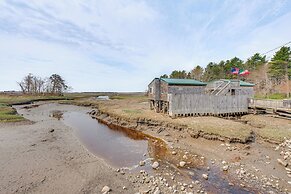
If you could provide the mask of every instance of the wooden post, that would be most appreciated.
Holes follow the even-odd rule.
[[[285,69],[285,73],[286,85],[287,95],[287,99],[291,98],[290,97],[290,93],[289,80],[289,74],[288,69],[289,63],[291,60],[291,54],[290,54],[288,62],[286,64]]]

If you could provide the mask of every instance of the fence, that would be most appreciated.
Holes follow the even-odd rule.
[[[291,109],[291,100],[275,100],[259,99],[250,99],[249,107],[266,108],[278,109],[280,108],[287,109]]]
[[[196,94],[168,94],[169,110],[169,116],[182,116],[205,115],[214,115],[244,113],[248,113],[248,100],[249,96],[245,95],[223,96],[216,95]]]

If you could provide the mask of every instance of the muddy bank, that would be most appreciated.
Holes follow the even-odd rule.
[[[108,125],[113,124],[119,126],[123,126],[127,128],[135,129],[140,131],[144,131],[148,129],[149,128],[154,128],[161,132],[167,129],[173,131],[171,130],[177,131],[181,131],[185,132],[193,138],[202,138],[210,140],[214,140],[231,143],[240,143],[244,144],[248,143],[253,142],[255,137],[254,133],[250,133],[249,137],[244,138],[244,139],[236,137],[227,137],[216,134],[210,133],[208,133],[202,130],[194,130],[186,126],[181,125],[162,122],[156,121],[150,119],[142,118],[136,120],[130,119],[132,120],[128,119],[121,118],[117,116],[109,114],[109,113],[96,110],[92,110],[90,113],[91,116],[99,120],[99,121],[106,122]]]
[[[202,134],[203,139],[207,139],[206,143],[197,138],[202,136],[191,133],[188,128],[183,128],[183,126],[175,126],[155,121],[142,119],[136,120],[126,120],[110,114],[96,110],[92,110],[89,115],[110,126],[120,126],[143,132],[162,139],[166,142],[171,149],[178,150],[183,154],[174,158],[174,160],[166,162],[176,165],[174,166],[179,168],[179,161],[182,161],[186,153],[190,152],[197,157],[203,160],[203,164],[197,169],[196,165],[195,175],[192,180],[196,181],[208,192],[216,193],[223,188],[225,193],[286,193],[290,187],[289,179],[284,168],[275,161],[279,154],[274,151],[272,145],[261,142],[254,142],[254,136],[244,141],[214,136],[211,134]],[[219,140],[227,143],[223,144],[213,141],[207,140]],[[216,187],[212,181],[224,179],[224,181],[217,181]],[[208,176],[207,180],[203,180],[204,175]],[[193,167],[189,166],[185,168],[189,170]],[[252,143],[246,146],[245,143]],[[188,170],[186,173],[189,177]]]

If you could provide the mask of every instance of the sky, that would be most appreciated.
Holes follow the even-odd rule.
[[[61,0],[57,1],[45,0],[0,0],[0,91],[7,90],[19,90],[17,82],[29,73],[43,77],[48,77],[54,73],[61,75],[76,92],[85,91],[145,91],[149,82],[154,78],[174,70],[191,70],[197,65],[204,67],[211,61],[217,62],[231,58],[236,56],[245,60],[256,52],[263,53],[287,42],[291,41],[291,1],[285,0],[224,0],[82,0]]]

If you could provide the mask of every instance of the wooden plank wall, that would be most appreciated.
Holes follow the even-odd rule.
[[[168,94],[169,108],[169,116],[184,116],[207,115],[218,115],[225,114],[244,113],[248,113],[248,101],[249,95],[244,95],[226,96],[199,94]]]

